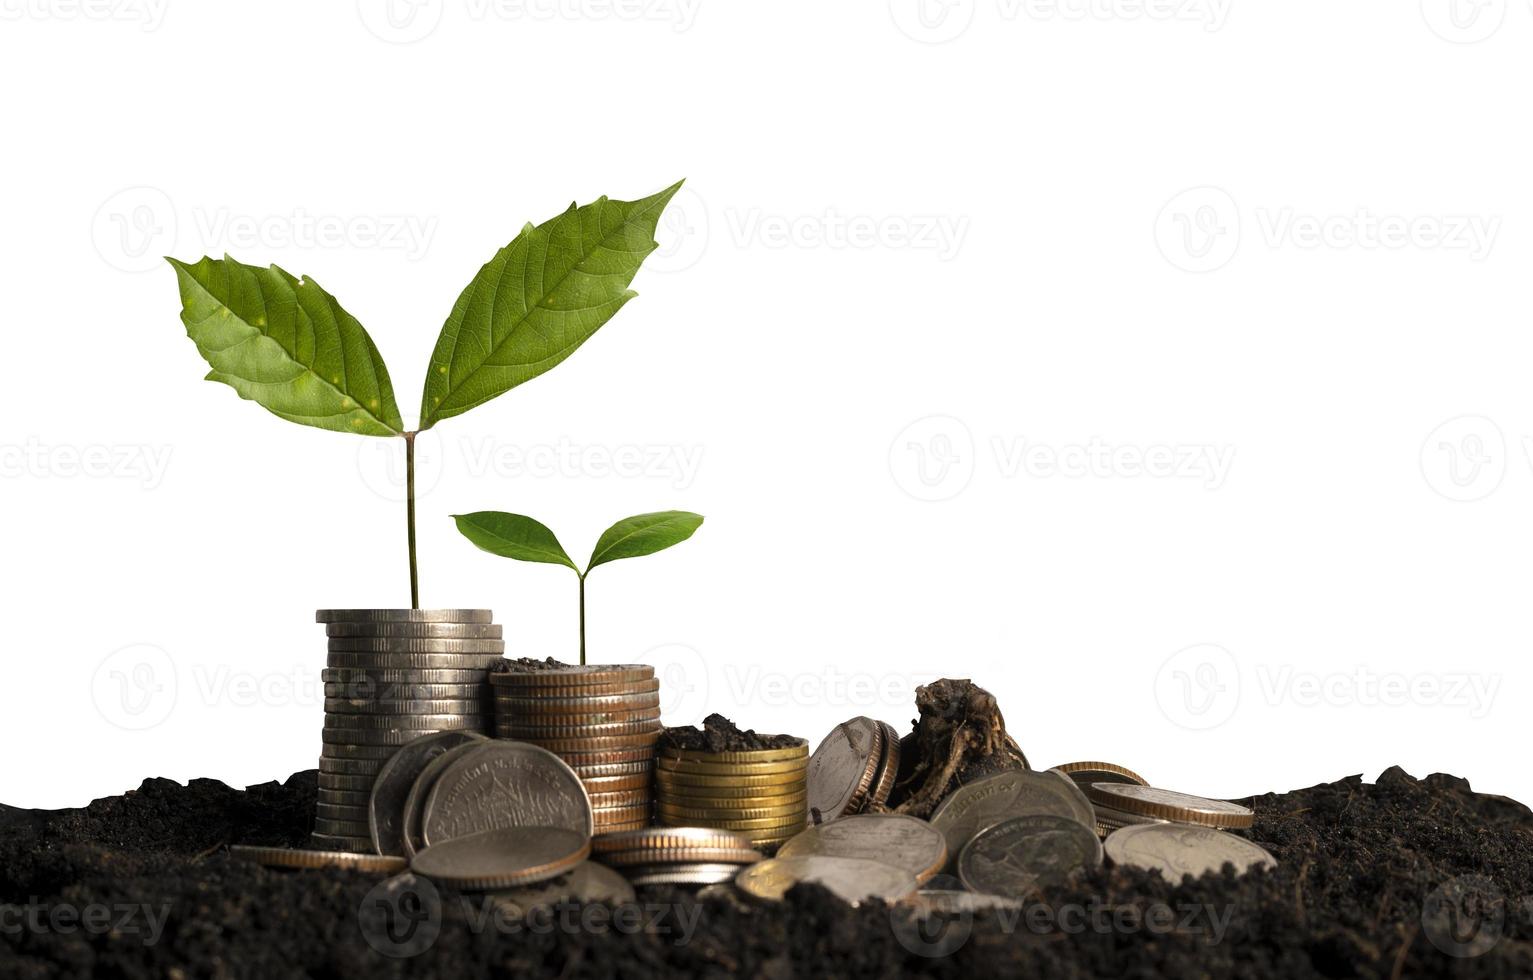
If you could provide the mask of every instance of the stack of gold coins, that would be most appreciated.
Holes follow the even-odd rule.
[[[494,694],[495,736],[533,743],[557,754],[580,776],[591,801],[595,835],[641,829],[651,825],[651,781],[655,743],[661,731],[658,686],[653,667],[646,665],[607,665],[573,666],[549,662],[509,661],[489,676]]]
[[[798,740],[797,744],[776,748],[718,752],[662,746],[656,756],[656,814],[659,825],[674,827],[698,827],[739,832],[758,848],[771,849],[802,831],[807,823],[807,740]]]

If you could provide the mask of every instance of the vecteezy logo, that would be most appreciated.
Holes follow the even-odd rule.
[[[1240,244],[1240,213],[1234,198],[1222,188],[1207,186],[1185,190],[1168,201],[1157,217],[1154,228],[1156,244],[1163,257],[1177,268],[1196,273],[1210,272],[1223,267],[1233,258]]]
[[[672,199],[661,218],[655,237],[659,246],[647,259],[647,266],[665,272],[680,272],[693,266],[700,260],[707,248],[710,222],[707,204],[699,194],[684,186]]]
[[[409,492],[404,441],[396,438],[366,438],[357,440],[357,466],[364,483],[383,499],[396,503],[406,502]],[[442,478],[444,457],[441,440],[436,429],[430,429],[415,435],[416,482],[415,491],[417,498],[422,498],[434,490]]]
[[[975,0],[889,0],[890,13],[895,24],[902,33],[918,42],[936,44],[952,40],[963,34],[972,23],[975,12]]]
[[[1463,44],[1475,43],[1485,40],[1497,32],[1504,22],[1507,5],[1506,0],[1421,0],[1421,14],[1430,29],[1440,37],[1449,42]]]
[[[889,451],[890,472],[896,484],[914,499],[929,502],[949,500],[965,490],[974,475],[976,455],[972,433],[961,420],[949,416],[933,415],[916,421],[907,426],[894,438]]]
[[[1218,645],[1202,644],[1183,649],[1166,660],[1156,676],[1155,687],[1157,701],[1164,715],[1175,724],[1193,730],[1212,729],[1228,721],[1238,707],[1240,696],[1240,670],[1233,654]]]
[[[639,663],[654,666],[659,684],[661,713],[667,725],[674,727],[698,725],[707,715],[711,680],[709,664],[697,649],[684,644],[674,643],[652,648],[637,659]]]
[[[164,191],[153,187],[139,186],[123,189],[103,202],[94,215],[92,226],[92,239],[98,254],[110,265],[124,272],[143,272],[160,267],[164,255],[173,252],[178,232],[178,219],[174,203]]]
[[[949,956],[961,949],[971,937],[973,929],[973,913],[970,908],[917,910],[897,904],[889,907],[891,931],[902,947],[914,955],[935,959]]]
[[[1507,458],[1504,436],[1494,421],[1482,416],[1464,416],[1443,423],[1428,436],[1421,449],[1421,470],[1428,484],[1443,497],[1458,502],[1471,502],[1486,498],[1498,488],[1505,474]]]
[[[110,723],[125,730],[140,731],[156,727],[169,717],[177,702],[178,678],[174,662],[165,650],[149,644],[135,644],[117,650],[104,659],[95,672],[92,681],[92,697],[98,712]]]
[[[1423,932],[1437,949],[1450,956],[1461,958],[1477,957],[1492,949],[1502,938],[1506,914],[1506,904],[1503,896],[1493,881],[1484,875],[1473,874],[1456,877],[1440,885],[1428,895],[1423,905],[1422,920]]]
[[[358,911],[359,928],[368,944],[382,955],[400,959],[416,956],[432,947],[440,934],[442,915],[441,895],[431,881],[408,872],[384,881],[373,887],[363,899]]]
[[[357,0],[358,14],[363,24],[373,35],[389,43],[406,44],[418,41],[430,35],[440,23],[443,13],[443,0]]]

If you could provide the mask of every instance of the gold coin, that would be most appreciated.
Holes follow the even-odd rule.
[[[735,819],[759,819],[807,814],[807,802],[801,801],[796,804],[773,807],[744,807],[708,808],[680,807],[661,802],[656,803],[656,815],[668,822],[695,820],[706,825],[718,820]]]
[[[651,809],[650,803],[646,802],[638,805],[599,807],[593,806],[593,819],[595,826],[593,833],[599,834],[609,832],[607,828],[615,823],[632,821],[641,818],[648,821]]]
[[[268,867],[297,869],[338,868],[366,873],[391,874],[405,869],[409,864],[404,858],[349,852],[309,850],[279,847],[232,845],[229,849],[230,857],[252,861]]]
[[[627,851],[639,849],[683,848],[747,848],[746,838],[742,835],[710,828],[691,826],[652,828],[638,833],[616,834],[605,835],[593,841],[593,854],[601,855],[617,851]]]
[[[653,749],[649,747],[631,747],[627,748],[574,751],[565,751],[557,753],[570,765],[579,771],[584,767],[620,765],[635,763],[646,765],[646,771],[652,770]]]
[[[650,775],[646,772],[629,775],[601,776],[586,776],[576,769],[576,774],[580,776],[588,794],[592,796],[620,791],[635,790],[643,790],[648,795],[651,785]]]
[[[745,832],[758,831],[772,833],[779,833],[789,827],[803,827],[807,822],[807,814],[797,813],[787,816],[752,819],[717,819],[704,821],[693,819],[685,822],[691,826],[704,825],[711,828]],[[683,821],[660,816],[658,819],[662,826],[676,826],[684,823]]]
[[[898,733],[892,726],[880,721],[878,724],[883,735],[882,753],[877,776],[869,791],[869,805],[881,807],[887,803],[893,789],[899,768],[901,756],[901,743]]]
[[[721,764],[744,762],[765,762],[788,761],[796,759],[808,759],[808,745],[807,740],[801,740],[798,745],[784,748],[770,749],[715,752],[673,748],[661,745],[656,752],[660,757],[686,761],[694,761]]]
[[[1149,785],[1145,779],[1130,769],[1113,763],[1096,761],[1083,761],[1063,764],[1053,767],[1054,770],[1071,776],[1084,787],[1093,781],[1119,781],[1109,778],[1114,775],[1123,777],[1133,783],[1140,785]],[[1099,780],[1076,778],[1076,774],[1103,774]]]
[[[657,750],[656,763],[658,769],[675,773],[705,775],[754,775],[788,773],[802,773],[806,771],[807,762],[805,758],[765,762],[713,762],[675,759],[667,757],[662,750]]]
[[[624,832],[642,829],[650,826],[650,817],[646,814],[625,821],[598,823],[595,832],[604,834],[618,832]]]
[[[602,793],[590,792],[587,786],[590,803],[594,810],[599,810],[648,806],[651,801],[649,787]]]
[[[806,796],[806,787],[800,781],[774,785],[744,786],[703,786],[673,783],[667,780],[656,779],[657,796],[672,799],[687,805],[708,804],[731,805],[742,799],[771,799],[771,803],[784,803]]]
[[[529,742],[560,755],[567,753],[596,753],[624,749],[651,748],[659,736],[659,730],[640,734],[611,735],[580,738],[566,738],[518,737],[514,740]]]
[[[675,773],[655,765],[655,780],[660,785],[674,785],[681,787],[801,787],[806,784],[801,770],[796,773],[781,773],[747,774],[741,773],[719,774]]]
[[[657,718],[636,721],[573,725],[546,725],[539,722],[524,720],[515,720],[503,723],[504,719],[497,719],[497,733],[513,739],[570,739],[640,735],[650,733],[658,734],[663,727]]]

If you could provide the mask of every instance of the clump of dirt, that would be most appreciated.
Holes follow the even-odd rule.
[[[1005,721],[993,694],[967,680],[943,679],[917,689],[916,704],[919,714],[913,732],[901,739],[900,769],[888,805],[889,811],[928,818],[939,803],[956,787],[1000,772],[1030,768],[1020,747],[1007,731]]]
[[[551,671],[568,669],[574,665],[563,662],[550,657],[543,660],[532,658],[505,658],[493,664],[490,669],[490,673],[539,673]]]
[[[704,719],[702,727],[670,727],[663,732],[657,745],[661,749],[669,748],[686,751],[697,751],[714,753],[764,750],[787,748],[804,744],[804,738],[786,734],[768,735],[738,728],[732,721],[715,712]]]

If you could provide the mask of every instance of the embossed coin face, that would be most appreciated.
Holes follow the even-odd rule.
[[[857,904],[868,899],[896,902],[914,894],[919,886],[915,876],[908,871],[878,862],[864,859],[823,856],[800,856],[764,860],[749,866],[739,873],[735,885],[753,897],[768,900],[780,900],[796,883],[817,882],[848,903]]]
[[[402,841],[406,857],[411,857],[426,846],[422,832],[425,805],[430,793],[440,775],[451,762],[480,747],[479,742],[469,742],[452,748],[430,760],[421,771],[411,786],[405,802]]]
[[[778,852],[778,857],[821,855],[858,858],[881,861],[910,871],[920,883],[936,875],[947,862],[947,850],[944,836],[928,822],[912,816],[895,814],[860,814],[841,818],[830,823],[807,829],[785,843]]]
[[[633,886],[624,876],[600,863],[588,860],[582,862],[569,872],[544,882],[490,893],[489,897],[504,914],[515,919],[520,919],[533,909],[551,906],[564,902],[619,904],[635,902],[636,898]]]
[[[404,836],[406,806],[412,786],[430,762],[454,748],[469,743],[487,741],[484,735],[475,732],[447,731],[425,736],[403,747],[385,763],[372,783],[369,802],[369,820],[373,844],[380,855],[406,855]]]
[[[1143,816],[1219,828],[1248,829],[1254,822],[1254,811],[1241,805],[1148,786],[1100,782],[1091,784],[1088,794],[1093,802],[1099,805]]]
[[[1179,884],[1183,875],[1198,876],[1208,871],[1219,871],[1225,862],[1232,863],[1239,872],[1256,866],[1275,867],[1277,862],[1270,852],[1254,843],[1224,831],[1185,824],[1164,823],[1135,825],[1114,831],[1104,843],[1105,854],[1117,864],[1160,870],[1166,879]]]
[[[957,862],[959,877],[970,890],[984,894],[1019,897],[1036,888],[1061,883],[1080,870],[1098,866],[1102,860],[1102,847],[1096,834],[1073,818],[1049,815],[1033,815],[1010,818],[983,830],[964,847]]]
[[[591,837],[593,829],[593,814],[588,795],[578,775],[554,753],[527,743],[493,740],[448,763],[430,790],[422,814],[422,837],[430,845],[490,830],[536,826],[565,828]]]
[[[541,881],[558,876],[578,865],[590,852],[590,836],[569,829],[543,826],[523,826],[472,834],[427,847],[411,859],[411,870],[432,879],[466,889],[499,889]]]
[[[866,800],[882,757],[882,731],[876,721],[860,716],[836,726],[817,747],[808,764],[807,777],[809,804],[812,812],[818,811],[821,822],[828,822],[849,812],[855,812]]]
[[[931,822],[945,836],[950,856],[956,859],[964,846],[983,828],[1014,816],[1047,815],[1069,817],[1094,833],[1095,819],[1091,804],[1069,777],[1056,772],[1024,770],[1002,773],[962,786],[947,797],[932,815]]]

